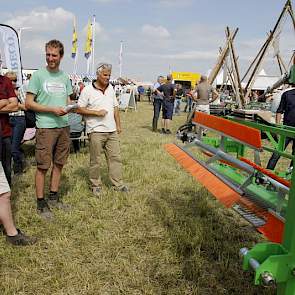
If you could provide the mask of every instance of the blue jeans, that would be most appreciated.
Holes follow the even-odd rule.
[[[181,102],[181,98],[176,98],[174,104],[174,114],[180,114],[180,108]]]
[[[191,112],[192,108],[192,98],[191,97],[187,97],[187,101],[184,109],[184,112],[187,112],[187,108],[188,108],[188,112]]]
[[[163,102],[163,101],[164,100],[155,98],[154,101],[154,111],[152,127],[153,131],[157,131],[157,127],[158,121],[160,114],[161,109]]]
[[[26,125],[25,116],[11,116],[10,119],[10,123],[12,127],[11,147],[11,151],[13,160],[13,168],[15,173],[19,173],[22,172],[24,164],[24,156],[23,151],[21,147],[23,137],[26,129]]]

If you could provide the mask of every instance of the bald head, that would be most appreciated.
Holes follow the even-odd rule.
[[[201,76],[200,81],[202,82],[207,81],[208,78],[206,77],[208,76],[202,75]]]

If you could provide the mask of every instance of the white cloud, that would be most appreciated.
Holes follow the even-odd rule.
[[[161,26],[155,26],[147,24],[146,24],[142,26],[142,33],[146,34],[145,35],[157,38],[166,38],[170,37],[170,33],[169,32],[165,27]]]
[[[16,29],[23,27],[31,27],[31,30],[37,32],[46,32],[51,31],[60,30],[67,27],[67,23],[73,20],[74,14],[60,7],[54,9],[50,9],[46,7],[39,7],[41,8],[36,8],[29,13],[17,15],[12,15],[12,17],[4,22],[10,25]]]
[[[108,40],[108,36],[105,30],[100,23],[96,22],[95,23],[95,37],[96,41],[98,36],[99,38],[99,40]],[[85,25],[82,32],[85,37],[87,34],[88,25],[89,24]]]
[[[37,38],[35,39],[31,39],[30,41],[23,44],[22,49],[26,49],[30,51],[31,52],[37,52],[43,54],[44,54],[45,50],[45,45],[48,40],[41,38]]]

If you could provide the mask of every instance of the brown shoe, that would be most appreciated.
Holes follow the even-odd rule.
[[[27,236],[18,229],[17,228],[18,234],[14,236],[6,236],[6,241],[11,244],[17,246],[21,246],[32,245],[36,243],[37,241],[38,240],[34,237],[31,237]]]

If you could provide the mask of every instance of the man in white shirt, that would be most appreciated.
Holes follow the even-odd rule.
[[[115,190],[127,193],[128,189],[123,183],[122,174],[122,163],[120,153],[118,134],[121,133],[121,125],[120,121],[118,103],[112,86],[109,82],[110,79],[112,66],[106,63],[100,63],[97,67],[97,79],[83,89],[80,95],[78,102],[79,107],[77,112],[84,116],[85,116],[86,126],[86,131],[89,136],[90,142],[90,168],[89,175],[93,194],[97,196],[100,194],[101,190],[100,164],[101,158],[101,153],[104,152],[106,156],[109,170],[109,176]]]

